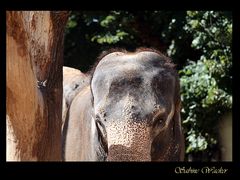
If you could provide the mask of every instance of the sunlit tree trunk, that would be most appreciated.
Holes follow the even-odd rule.
[[[6,55],[7,57],[7,113],[6,123],[7,127],[7,161],[54,161],[61,160],[61,130],[62,108],[62,77],[63,55],[63,38],[65,25],[68,17],[68,12],[32,11],[7,11],[6,15],[7,29],[6,37],[7,43]]]

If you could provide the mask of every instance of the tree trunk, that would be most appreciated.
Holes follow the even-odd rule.
[[[61,135],[62,101],[62,77],[63,55],[63,40],[65,26],[68,16],[68,12],[31,11],[7,11],[7,89],[7,161],[54,161],[61,160]]]

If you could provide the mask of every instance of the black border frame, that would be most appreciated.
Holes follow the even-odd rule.
[[[110,9],[137,9],[154,10],[154,9],[169,10],[224,10],[233,12],[233,162],[188,162],[140,163],[122,163],[108,162],[104,163],[98,162],[22,162],[6,162],[6,123],[4,120],[6,117],[6,87],[6,60],[6,46],[4,42],[6,42],[6,10],[77,10],[86,10],[86,5],[79,5],[80,2],[74,2],[70,5],[61,6],[60,4],[55,4],[48,8],[44,7],[48,2],[41,1],[38,7],[27,7],[21,8],[25,5],[37,5],[32,1],[14,3],[8,2],[4,8],[1,8],[0,20],[1,24],[1,47],[0,51],[2,59],[0,68],[1,78],[1,88],[0,92],[1,98],[0,108],[1,116],[1,144],[1,155],[2,159],[1,164],[2,172],[6,173],[7,177],[21,177],[21,176],[33,178],[54,177],[62,177],[71,178],[72,176],[82,178],[86,176],[93,176],[106,178],[111,177],[117,178],[122,177],[135,178],[139,177],[144,178],[154,178],[161,177],[163,175],[180,177],[178,176],[226,176],[232,177],[240,174],[240,141],[239,143],[240,131],[239,129],[240,125],[238,111],[240,106],[237,93],[240,93],[240,87],[237,82],[240,82],[239,66],[240,52],[239,54],[240,30],[240,16],[237,9],[236,10],[237,5],[228,3],[219,8],[211,4],[206,6],[199,2],[194,1],[194,4],[192,3],[186,5],[179,2],[172,7],[173,2],[168,2],[167,5],[168,6],[154,3],[143,7],[126,6],[126,4],[123,0],[118,7],[111,7]],[[218,168],[229,169],[225,174],[217,173],[219,174],[187,173],[178,174],[174,172],[176,167],[182,167],[196,169],[201,169],[205,167],[214,168],[212,167]],[[93,3],[97,6],[89,8],[92,10],[101,7],[98,3],[104,4],[104,2]],[[117,6],[115,2],[110,4]]]

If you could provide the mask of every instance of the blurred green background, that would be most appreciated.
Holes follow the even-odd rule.
[[[232,161],[232,128],[231,124],[232,96],[232,12],[208,11],[72,11],[70,15],[65,33],[64,65],[77,68],[86,73],[93,65],[98,55],[104,50],[115,47],[124,48],[128,50],[133,50],[138,47],[152,47],[157,49],[171,57],[176,65],[180,75],[182,107],[181,114],[185,137],[186,145],[186,155],[185,157],[187,161]]]

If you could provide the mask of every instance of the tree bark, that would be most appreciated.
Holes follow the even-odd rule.
[[[7,11],[7,55],[7,121],[7,161],[56,161],[61,160],[61,136],[62,102],[62,86],[63,46],[64,29],[68,16],[68,12],[32,11]]]

